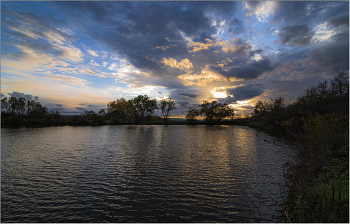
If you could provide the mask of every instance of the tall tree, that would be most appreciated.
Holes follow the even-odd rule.
[[[9,99],[6,97],[5,97],[1,99],[1,112],[2,114],[6,114],[9,113],[11,105],[10,106]]]
[[[107,104],[107,110],[109,114],[110,115],[119,119],[125,119],[126,117],[126,102],[125,98],[121,98],[114,101],[113,101]]]
[[[168,116],[172,115],[169,112],[172,110],[176,109],[175,102],[174,103],[173,99],[169,98],[170,99],[164,99],[160,101],[160,108],[162,112],[163,116],[165,119],[165,124],[167,124]]]
[[[228,105],[219,103],[216,102],[218,101],[212,101],[211,103],[207,101],[203,101],[203,103],[199,105],[199,113],[200,115],[204,115],[205,117],[206,122],[211,123],[215,122],[219,122],[223,119],[227,117],[231,117],[234,113],[233,109],[231,109]]]
[[[187,112],[186,119],[192,121],[194,121],[196,116],[199,116],[199,111],[197,109],[193,108],[189,108],[189,110]]]
[[[151,100],[147,95],[140,95],[136,97],[127,101],[126,104],[126,112],[127,116],[131,118],[136,122],[141,122],[144,116],[148,114],[153,114],[155,109],[158,109],[156,100],[155,99]]]

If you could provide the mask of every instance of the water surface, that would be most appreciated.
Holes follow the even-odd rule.
[[[250,128],[238,126],[141,126],[122,126],[78,127],[67,126],[57,127],[9,129],[1,128],[1,222],[159,222],[251,222],[277,222],[282,202],[280,185],[284,182],[281,175],[282,166],[288,159],[287,153],[290,149],[285,145],[278,142],[268,135]]]

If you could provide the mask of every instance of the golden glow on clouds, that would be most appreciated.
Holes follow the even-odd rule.
[[[221,50],[226,53],[234,53],[236,52],[247,48],[248,50],[249,45],[248,43],[240,44],[238,47],[234,42],[238,40],[236,38],[232,38],[229,40],[221,40],[213,35],[213,39],[215,39],[215,42],[208,38],[204,40],[208,43],[196,42],[192,42],[187,45],[187,48],[192,48],[192,50],[189,50],[189,53],[196,52],[202,50],[207,50],[212,47],[221,47]],[[220,51],[217,50],[213,52],[219,53]]]
[[[61,82],[66,83],[70,85],[80,86],[82,87],[86,85],[87,83],[85,79],[83,79],[71,76],[64,75],[58,74],[50,74],[46,76],[45,79],[49,79],[54,80]]]
[[[241,79],[234,77],[230,77],[229,80],[230,82],[243,81],[245,80],[242,78]]]
[[[154,49],[159,49],[163,51],[165,51],[171,47],[174,47],[179,45],[175,45],[171,44],[169,45],[158,46],[155,48],[150,49],[154,51],[156,50]]]
[[[254,107],[254,106],[251,101],[252,100],[246,100],[244,101],[237,101],[236,103],[230,104],[228,105],[232,107],[233,107],[237,110],[241,110],[243,111],[248,110],[242,107],[246,106],[250,106]]]
[[[163,58],[160,62],[164,64],[173,68],[177,68],[181,70],[188,70],[192,68],[194,67],[188,58],[183,59],[179,62],[172,58],[168,58],[170,59]]]
[[[218,61],[218,66],[222,67],[222,68],[230,62],[232,62],[232,59],[234,58],[228,58],[227,56],[226,60],[223,60],[220,64]]]
[[[244,101],[237,101],[237,104],[242,105],[247,105],[250,101],[251,100],[246,100]]]
[[[216,81],[218,82],[223,81],[227,81],[227,79],[223,76],[214,72],[213,72],[208,69],[208,65],[206,65],[205,68],[203,68],[200,74],[192,74],[192,72],[188,72],[185,74],[177,76],[181,81],[182,79],[183,84],[186,86],[194,85],[199,86],[205,86],[209,83]]]
[[[87,84],[85,80],[74,77],[56,74],[49,74],[46,78],[42,79],[37,78],[37,79],[23,77],[11,77],[11,79],[6,78],[2,78],[2,90],[6,88],[6,92],[11,92],[16,91],[20,92],[29,93],[35,96],[39,96],[39,100],[42,102],[48,102],[64,104],[64,107],[69,110],[79,106],[80,103],[85,102],[91,104],[98,104],[105,107],[105,105],[113,99],[108,93],[102,92],[95,88],[86,86],[85,85]],[[71,86],[67,86],[66,83],[72,84]],[[85,86],[81,88],[79,86]]]
[[[64,43],[62,42],[66,40],[62,37],[63,36],[58,35],[55,33],[51,31],[49,32],[44,32],[43,34],[47,37],[48,41],[52,43],[53,42],[57,43],[58,44],[63,45]]]
[[[187,45],[187,48],[191,48],[193,49],[188,51],[190,52],[188,53],[195,52],[205,49],[209,49],[210,46],[211,48],[214,44],[212,43],[213,41],[207,38],[207,40],[206,38],[207,43],[195,42],[193,42]]]
[[[204,73],[203,72],[199,75],[193,74],[185,74],[177,76],[180,80],[182,80],[184,85],[187,86],[193,85],[200,86],[206,86],[208,82],[209,83],[210,83],[214,81],[226,81],[226,78],[220,75],[216,74],[212,73],[214,74],[208,73],[210,74]]]
[[[222,47],[222,51],[226,53],[233,53],[237,51],[238,50],[238,46],[237,48],[234,44],[229,44],[227,45]]]
[[[63,46],[55,44],[54,45],[53,43],[54,49],[61,53],[57,55],[59,56],[57,57],[64,59],[68,59],[75,62],[79,62],[83,61],[82,55],[83,57],[83,55],[80,49],[75,47],[72,45],[67,46]]]

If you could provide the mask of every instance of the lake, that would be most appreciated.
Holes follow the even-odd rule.
[[[168,126],[156,125],[122,125],[118,126],[75,127],[71,126],[37,128],[1,129],[1,222],[8,222],[159,222],[278,222],[283,199],[281,194],[283,190],[282,165],[289,160],[290,148],[267,134],[247,127],[237,126],[172,125]]]

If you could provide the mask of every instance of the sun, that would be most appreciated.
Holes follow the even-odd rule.
[[[213,93],[215,98],[226,98],[227,96],[228,95],[224,92],[211,92]]]

